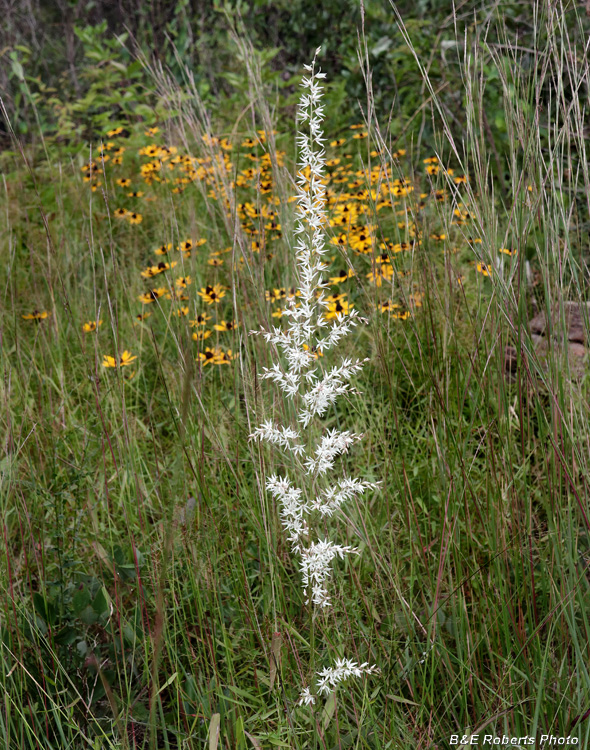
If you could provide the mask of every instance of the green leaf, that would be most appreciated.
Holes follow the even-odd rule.
[[[103,618],[110,614],[111,610],[111,602],[110,597],[105,587],[103,585],[92,602],[92,608],[97,614]]]
[[[55,638],[55,643],[62,645],[70,645],[75,642],[77,635],[76,631],[73,627],[68,625],[61,629],[58,633]]]
[[[91,596],[89,590],[85,588],[75,592],[72,597],[72,607],[75,615],[79,617],[81,612],[90,605],[91,601]]]
[[[90,604],[78,615],[79,619],[87,625],[91,625],[96,623],[98,621],[99,617]]]
[[[34,607],[39,616],[49,625],[54,625],[57,618],[57,610],[55,606],[39,593],[35,593],[33,596],[33,601]]]

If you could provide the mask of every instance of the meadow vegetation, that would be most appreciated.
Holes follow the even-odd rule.
[[[243,16],[213,4],[178,2],[157,23],[138,8],[128,24],[97,2],[89,26],[57,4],[35,5],[46,29],[9,15],[0,76],[4,122],[0,203],[1,394],[0,743],[5,749],[226,748],[445,748],[451,734],[570,735],[584,748],[590,736],[589,609],[590,599],[590,414],[587,354],[589,283],[589,15],[583,6],[546,2],[353,4],[316,10],[302,2],[243,5]],[[289,467],[274,449],[249,438],[264,420],[290,425],[289,405],[261,375],[281,360],[280,348],[249,332],[286,326],[301,293],[296,281],[297,107],[304,68],[321,44],[325,113],[325,318],[333,325],[354,314],[366,321],[337,346],[339,356],[368,361],[351,378],[353,388],[310,424],[317,437],[339,428],[365,436],[342,455],[334,475],[381,486],[323,517],[318,532],[362,553],[334,561],[328,614],[303,592],[300,565],[266,481]],[[379,668],[306,705],[299,697],[319,665],[345,658]],[[568,342],[572,304],[580,311],[583,341]],[[329,352],[314,349],[314,367],[329,369]],[[543,332],[535,335],[528,321],[545,313]],[[330,13],[340,20],[329,38]],[[56,23],[66,29],[61,47]]]

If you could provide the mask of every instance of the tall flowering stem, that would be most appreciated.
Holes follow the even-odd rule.
[[[290,299],[284,312],[289,322],[286,330],[278,327],[253,332],[261,335],[282,353],[283,361],[263,370],[259,377],[274,381],[295,407],[297,427],[278,426],[271,421],[264,422],[250,435],[250,439],[266,440],[291,455],[304,483],[303,487],[294,486],[289,477],[267,476],[266,487],[279,505],[281,520],[294,554],[298,555],[306,603],[319,608],[331,606],[328,587],[334,559],[359,554],[357,548],[314,537],[314,520],[335,515],[348,500],[377,488],[379,484],[345,476],[330,484],[327,477],[339,455],[345,453],[362,435],[336,429],[328,430],[315,442],[308,430],[314,418],[322,418],[339,396],[352,392],[349,380],[363,367],[363,361],[342,357],[339,363],[330,369],[324,369],[318,356],[336,347],[359,321],[358,312],[352,309],[330,322],[323,313],[329,304],[325,298],[322,275],[328,266],[322,261],[328,250],[325,239],[325,227],[327,223],[324,181],[325,155],[322,125],[324,113],[320,81],[326,74],[315,70],[318,49],[311,65],[304,66],[309,75],[303,78],[303,91],[298,108],[298,151],[296,244],[298,294]],[[301,693],[300,704],[314,704],[317,695],[328,692],[344,679],[376,671],[376,667],[341,659],[318,673],[315,689],[306,686]]]

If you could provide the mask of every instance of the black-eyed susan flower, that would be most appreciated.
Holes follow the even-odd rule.
[[[189,310],[188,306],[183,306],[175,312],[178,317],[184,317],[188,316]]]
[[[211,316],[204,313],[200,313],[195,319],[190,321],[190,325],[193,327],[200,326],[204,326],[210,319],[211,321]]]
[[[342,283],[355,275],[355,272],[352,268],[347,270],[342,270],[335,276],[330,278],[329,280],[332,285]]]
[[[103,323],[102,319],[97,321],[89,321],[83,324],[82,329],[84,333],[88,333],[96,331],[98,327]]]
[[[397,253],[410,250],[415,246],[415,242],[403,242],[401,243],[396,243],[392,248],[393,253]]]
[[[330,142],[330,146],[333,147],[338,147],[344,145],[346,142],[346,138],[340,138]]]
[[[223,259],[213,255],[209,257],[208,262],[207,260],[208,265],[215,267],[219,267],[223,265],[224,261]]]
[[[190,276],[185,276],[187,277],[180,277],[175,280],[175,284],[177,289],[184,289],[188,287],[192,282],[192,280]]]
[[[192,339],[196,341],[201,341],[206,339],[212,335],[212,331],[203,329],[204,330],[199,330],[193,333],[192,335]]]
[[[159,247],[155,250],[154,251],[155,254],[160,255],[166,255],[172,251],[173,247],[172,243],[167,243],[169,244],[164,244]]]
[[[131,354],[131,351],[125,350],[122,354],[118,360],[114,357],[109,355],[104,355],[103,363],[103,367],[111,368],[127,366],[138,357]]]
[[[177,261],[167,262],[161,261],[156,265],[151,266],[141,272],[141,276],[145,278],[151,278],[170,269],[175,267],[177,265]]]
[[[477,269],[477,272],[482,274],[482,276],[491,276],[492,274],[492,269],[485,263],[478,263],[475,268]]]
[[[132,355],[127,349],[121,355],[120,363],[119,363],[121,367],[129,365],[133,361],[138,358],[136,355]]]
[[[382,264],[375,267],[375,269],[371,271],[367,274],[367,278],[378,287],[381,287],[383,281],[390,281],[393,276],[393,269],[391,265],[387,264]]]
[[[140,323],[152,315],[149,311],[145,313],[136,315],[135,317],[136,323]]]
[[[265,297],[266,301],[273,303],[279,299],[279,290],[275,289],[271,289],[273,290],[265,290]]]
[[[339,300],[343,299],[347,296],[345,293],[337,294],[339,293],[334,293],[325,297],[325,300],[330,303],[339,301]]]
[[[205,366],[208,364],[216,364],[222,353],[222,351],[219,347],[209,348],[211,347],[206,347],[204,352],[199,352],[197,357],[197,361],[199,361]]]
[[[324,312],[323,317],[327,320],[347,315],[349,311],[354,305],[349,303],[345,300],[340,300],[330,304],[327,312]]]
[[[230,364],[232,360],[236,358],[238,355],[237,353],[233,354],[231,349],[227,349],[226,351],[220,350],[219,356],[217,357],[217,361],[213,364],[221,365],[226,364]]]
[[[128,212],[126,209],[122,208],[118,208],[113,212],[115,217],[118,218],[122,219],[126,217]]]
[[[480,273],[485,276],[491,276],[491,271],[490,267],[486,264],[482,262],[478,262],[476,266],[476,270]]]
[[[149,127],[144,133],[146,136],[151,137],[155,136],[161,130],[157,127]]]
[[[137,198],[145,196],[143,191],[132,191],[134,192],[127,193],[127,195],[128,197]]]
[[[133,213],[128,213],[127,218],[130,224],[138,224],[142,222],[143,218],[141,214],[133,212]]]
[[[122,134],[124,129],[122,126],[120,126],[107,132],[107,137],[113,137]]]
[[[220,323],[214,325],[214,329],[222,332],[235,330],[237,326],[236,321],[226,321],[224,320]]]
[[[130,186],[131,184],[131,179],[127,178],[120,178],[116,180],[116,183],[121,187],[126,188]]]
[[[391,312],[395,309],[398,309],[400,306],[391,300],[387,300],[387,301],[378,305],[378,308],[382,314],[386,313]]]
[[[81,166],[81,171],[86,173],[86,176],[91,176],[91,174],[100,171],[100,169],[96,163],[91,161]]]
[[[201,136],[201,137],[204,143],[208,146],[214,146],[219,144],[219,138],[210,134],[206,133]]]
[[[44,320],[52,314],[48,311],[42,311],[34,310],[33,312],[28,314],[22,315],[23,320],[38,320],[36,321]]]
[[[209,305],[220,302],[222,297],[225,296],[225,291],[222,285],[218,284],[212,286],[208,285],[202,288],[198,293]]]
[[[517,250],[513,248],[499,248],[499,252],[507,255],[512,256],[516,254]]]
[[[146,156],[150,158],[157,156],[159,152],[159,148],[156,144],[152,144],[139,150],[139,155]]]
[[[149,304],[153,302],[158,299],[164,298],[169,295],[169,290],[165,287],[160,287],[162,288],[153,289],[139,296],[139,300],[144,304]]]

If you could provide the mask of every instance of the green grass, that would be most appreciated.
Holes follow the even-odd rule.
[[[335,566],[332,610],[312,616],[301,591],[299,571],[263,482],[267,473],[285,468],[277,455],[248,441],[249,432],[265,417],[287,418],[289,411],[257,375],[275,356],[248,331],[279,323],[263,291],[294,283],[290,234],[294,139],[275,105],[243,40],[251,84],[244,96],[251,108],[240,122],[210,124],[190,84],[178,95],[155,69],[153,85],[167,91],[172,112],[156,138],[144,136],[145,125],[130,122],[124,164],[104,167],[101,188],[92,193],[80,170],[89,152],[31,151],[3,155],[0,387],[3,455],[0,460],[1,557],[0,747],[12,748],[423,748],[448,747],[450,735],[570,736],[587,745],[590,723],[575,720],[590,708],[588,551],[590,547],[588,376],[577,377],[559,340],[565,333],[564,302],[588,300],[588,175],[585,101],[589,63],[584,48],[567,46],[578,22],[570,9],[533,7],[539,48],[520,50],[499,18],[491,18],[506,47],[486,46],[485,27],[472,29],[456,63],[462,73],[465,126],[461,133],[425,77],[436,137],[429,151],[410,140],[396,143],[368,104],[369,138],[330,149],[329,159],[351,153],[354,167],[390,163],[392,176],[416,179],[416,191],[379,210],[369,195],[361,220],[378,241],[405,242],[412,237],[395,212],[407,207],[423,239],[413,251],[389,252],[395,283],[370,284],[371,256],[335,247],[334,273],[351,264],[358,274],[341,286],[370,323],[349,338],[344,351],[371,360],[354,382],[363,395],[341,401],[316,428],[338,426],[366,436],[342,461],[343,471],[384,485],[328,525],[343,544],[359,545],[363,553]],[[207,131],[232,140],[232,168],[173,193],[170,185],[140,181],[138,150],[154,140],[203,159],[223,152],[200,138]],[[161,300],[143,307],[153,315],[137,325],[138,297],[147,287],[138,272],[154,261],[153,248],[190,238],[208,241],[166,275],[191,275],[187,301]],[[340,656],[341,643],[349,657],[379,665],[382,674],[347,684],[315,710],[295,705],[316,664]],[[273,258],[252,251],[237,204],[263,205],[276,194],[283,236],[268,241]],[[250,166],[242,140],[265,128],[273,193],[234,185],[238,171]],[[492,69],[500,82],[508,152],[495,155],[485,131],[486,93],[481,87]],[[203,311],[239,325],[195,343],[188,320]],[[526,325],[536,310],[554,311],[547,354],[539,355]],[[228,365],[204,366],[194,359],[204,347],[218,344],[240,355]],[[471,182],[459,186],[441,172],[428,177],[422,160],[435,155]],[[210,282],[228,286],[220,306],[206,306],[196,291]],[[128,349],[138,358],[129,368],[103,368],[103,357]],[[134,202],[114,180],[126,175],[154,201]],[[390,297],[411,315],[406,321],[378,312],[373,305]],[[114,209],[142,206],[143,222],[135,226],[114,217]],[[416,211],[415,196],[432,188],[447,192]],[[225,183],[231,200],[227,211],[208,191]],[[508,377],[503,359],[508,344],[517,352],[516,372]],[[221,268],[207,265],[208,252],[227,249]],[[459,201],[472,217],[463,224],[452,223]],[[21,319],[35,308],[52,314],[38,323]],[[491,165],[506,158],[506,173],[501,185]],[[83,322],[103,319],[97,333],[83,334]],[[476,272],[477,261],[491,267],[491,277]],[[500,246],[518,250],[512,257],[498,253]]]

